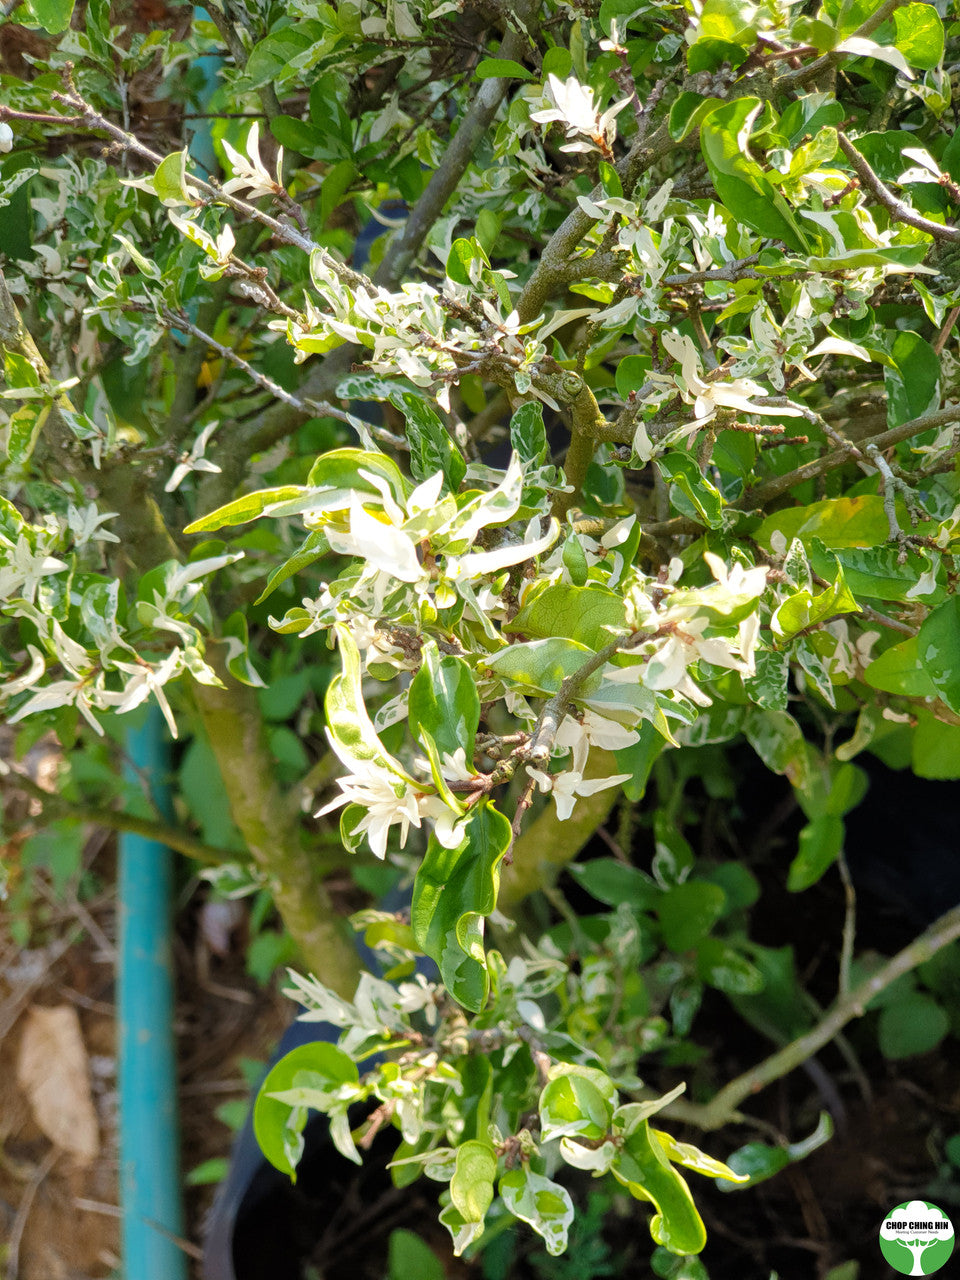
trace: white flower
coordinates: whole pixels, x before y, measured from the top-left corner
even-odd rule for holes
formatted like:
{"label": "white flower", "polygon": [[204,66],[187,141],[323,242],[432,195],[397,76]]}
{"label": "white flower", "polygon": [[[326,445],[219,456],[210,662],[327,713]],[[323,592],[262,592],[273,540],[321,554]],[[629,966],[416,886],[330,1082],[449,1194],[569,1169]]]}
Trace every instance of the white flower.
{"label": "white flower", "polygon": [[74,704],[98,735],[103,736],[104,731],[92,714],[91,705],[91,689],[84,681],[62,680],[48,684],[38,691],[12,715],[8,716],[6,722],[12,724],[38,712],[49,710]]}
{"label": "white flower", "polygon": [[[390,519],[390,515],[385,511],[385,520],[368,513],[357,495],[353,493],[350,500],[349,532],[339,531],[332,524],[324,527],[332,549],[341,554],[356,556],[364,560],[370,568],[389,575],[403,582],[417,583],[427,575],[418,558],[412,539]],[[396,515],[402,518],[402,513],[395,511]]]}
{"label": "white flower", "polygon": [[43,577],[65,571],[68,566],[63,561],[47,555],[45,549],[34,551],[25,535],[20,533],[16,545],[5,551],[0,540],[0,599],[6,599],[16,595],[32,602]]}
{"label": "white flower", "polygon": [[531,113],[531,120],[538,123],[560,122],[565,126],[567,138],[575,138],[577,134],[586,134],[590,141],[567,142],[559,149],[567,153],[595,150],[609,151],[615,132],[612,122],[629,101],[629,97],[614,104],[600,116],[590,87],[582,85],[573,74],[565,82],[550,73],[546,88],[547,96],[554,103],[553,107]]}
{"label": "white flower", "polygon": [[117,512],[99,512],[95,504],[91,502],[82,509],[70,504],[67,513],[67,522],[77,548],[92,540],[101,541],[120,542],[120,538],[115,533],[98,528],[105,522],[117,516]]}
{"label": "white flower", "polygon": [[221,468],[204,457],[206,447],[212,435],[219,425],[217,420],[203,428],[188,453],[182,454],[178,463],[164,487],[166,492],[174,492],[190,472],[195,471],[210,473],[219,473]]}
{"label": "white flower", "polygon": [[575,769],[566,770],[560,773],[552,775],[528,765],[527,771],[536,781],[541,793],[551,792],[557,807],[557,816],[560,821],[565,821],[572,815],[576,798],[589,796],[609,787],[622,783],[630,779],[630,774],[613,775],[606,778],[585,780],[580,772]]}
{"label": "white flower", "polygon": [[558,746],[569,748],[572,752],[572,771],[582,776],[591,745],[610,750],[617,750],[631,745],[638,740],[639,734],[634,730],[626,728],[587,708],[582,714],[582,720],[567,714],[559,728],[555,740]]}
{"label": "white flower", "polygon": [[115,707],[119,714],[129,711],[145,702],[151,694],[155,697],[173,738],[178,738],[177,725],[162,686],[182,673],[186,664],[184,653],[176,647],[164,660],[155,666],[141,661],[135,664],[116,660],[114,665],[118,670],[127,672],[131,678],[120,692],[98,691],[97,704],[101,707]]}
{"label": "white flower", "polygon": [[669,354],[681,363],[681,375],[675,379],[685,400],[694,405],[695,420],[684,427],[679,435],[675,432],[670,438],[673,442],[697,429],[712,419],[720,408],[731,408],[754,414],[780,416],[802,416],[802,411],[791,406],[768,406],[754,404],[751,397],[768,395],[763,387],[751,380],[744,378],[707,382],[700,375],[700,362],[693,340],[687,335],[665,331],[661,336],[662,343]]}
{"label": "white flower", "polygon": [[419,812],[421,816],[430,818],[434,823],[434,833],[439,843],[445,848],[457,848],[463,841],[465,833],[466,817],[457,813],[448,806],[440,796],[431,794],[422,796],[419,801]]}
{"label": "white flower", "polygon": [[254,196],[273,195],[282,187],[282,176],[283,149],[278,150],[277,171],[275,180],[267,171],[260,157],[259,150],[259,120],[251,126],[246,143],[246,155],[241,155],[230,143],[223,139],[221,144],[231,163],[235,175],[222,185],[222,190],[227,194],[246,189]]}
{"label": "white flower", "polygon": [[7,153],[12,150],[14,139],[14,135],[12,129],[6,122],[0,123],[0,153]]}
{"label": "white flower", "polygon": [[354,830],[365,835],[375,856],[381,859],[385,857],[390,826],[400,825],[400,846],[405,846],[411,824],[419,828],[421,824],[421,815],[417,796],[406,780],[369,761],[350,758],[331,737],[331,744],[339,757],[354,771],[336,781],[344,793],[319,810],[315,816],[319,817],[344,804],[357,804],[367,812]]}

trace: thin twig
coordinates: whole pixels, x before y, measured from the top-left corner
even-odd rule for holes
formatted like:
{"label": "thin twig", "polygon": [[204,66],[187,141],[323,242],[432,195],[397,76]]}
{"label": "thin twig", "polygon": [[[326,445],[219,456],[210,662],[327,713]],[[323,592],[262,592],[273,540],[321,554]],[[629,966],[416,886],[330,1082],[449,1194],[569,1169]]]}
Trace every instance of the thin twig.
{"label": "thin twig", "polygon": [[[784,90],[794,90],[816,78],[822,73],[836,66],[844,54],[832,51],[822,55],[804,66],[785,73],[774,82],[773,89],[774,97],[779,96]],[[883,4],[850,35],[859,38],[868,37],[891,16],[898,7],[908,0],[886,0]]]}
{"label": "thin twig", "polygon": [[240,851],[207,845],[180,829],[159,821],[101,807],[75,804],[58,795],[46,791],[32,780],[19,766],[10,765],[13,787],[26,792],[41,803],[40,818],[45,822],[66,819],[144,836],[206,865],[218,865],[244,857]]}
{"label": "thin twig", "polygon": [[950,333],[960,314],[960,306],[955,306],[950,311],[933,344],[933,350],[939,356],[942,352]]}
{"label": "thin twig", "polygon": [[22,1195],[11,1231],[7,1251],[7,1280],[19,1280],[19,1256],[22,1240],[33,1202],[40,1187],[53,1168],[61,1153],[59,1147],[51,1146],[36,1169]]}
{"label": "thin twig", "polygon": [[845,911],[839,969],[838,993],[841,1000],[849,994],[851,968],[854,956],[854,949],[856,933],[856,893],[844,852],[841,848],[837,861],[845,897]]}
{"label": "thin twig", "polygon": [[[443,157],[406,221],[402,232],[392,240],[374,278],[376,285],[394,290],[409,267],[450,197],[457,188],[479,143],[487,131],[510,86],[509,78],[494,77],[483,81],[470,108],[459,122],[456,134],[448,145]],[[501,59],[518,61],[530,46],[530,37],[512,28],[504,37],[497,55]],[[533,17],[532,11],[525,5],[514,6],[523,11],[520,22]]]}
{"label": "thin twig", "polygon": [[960,936],[960,907],[954,907],[938,919],[933,925],[868,978],[837,1001],[816,1026],[729,1083],[702,1107],[687,1107],[685,1117],[703,1129],[716,1129],[727,1123],[741,1103],[775,1081],[787,1075],[836,1037],[839,1031],[855,1018],[863,1016],[871,1002],[897,979],[926,961]]}
{"label": "thin twig", "polygon": [[220,343],[210,335],[191,322],[185,313],[174,313],[166,309],[160,312],[160,320],[171,328],[184,331],[203,342],[223,358],[241,370],[254,382],[276,398],[312,416],[328,416],[349,425],[353,422],[351,416],[338,407],[327,402],[319,402],[292,395],[267,375],[257,370],[234,351]]}
{"label": "thin twig", "polygon": [[894,219],[930,235],[937,240],[956,242],[960,241],[960,229],[936,222],[919,214],[887,188],[871,167],[866,159],[856,148],[842,130],[838,130],[838,143],[856,172],[861,182],[888,211]]}
{"label": "thin twig", "polygon": [[574,672],[563,680],[557,693],[544,704],[533,733],[527,745],[519,749],[515,754],[530,763],[537,765],[545,764],[549,759],[557,733],[571,703],[577,695],[590,675],[601,668],[619,651],[640,640],[649,639],[647,635],[638,632],[638,636],[618,637],[606,645]]}

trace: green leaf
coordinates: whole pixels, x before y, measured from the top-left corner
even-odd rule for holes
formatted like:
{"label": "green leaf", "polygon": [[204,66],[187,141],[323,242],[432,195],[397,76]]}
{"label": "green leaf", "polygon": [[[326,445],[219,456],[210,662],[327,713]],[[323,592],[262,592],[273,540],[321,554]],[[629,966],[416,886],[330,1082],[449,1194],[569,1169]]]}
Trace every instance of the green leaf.
{"label": "green leaf", "polygon": [[960,779],[960,726],[945,723],[926,711],[922,710],[917,713],[917,725],[913,740],[911,762],[913,770],[919,777],[941,780]]}
{"label": "green leaf", "polygon": [[573,862],[566,868],[582,887],[600,902],[610,906],[626,905],[643,910],[653,907],[662,896],[662,891],[646,873],[635,867],[611,858],[598,858],[585,863]]}
{"label": "green leaf", "polygon": [[533,73],[519,63],[509,59],[485,58],[476,67],[475,76],[479,79],[500,78],[530,80],[535,78]]}
{"label": "green leaf", "polygon": [[526,1222],[544,1239],[548,1253],[553,1256],[559,1256],[567,1247],[568,1231],[574,1217],[574,1207],[569,1194],[563,1186],[538,1173],[534,1173],[525,1165],[505,1173],[499,1181],[499,1192],[508,1210],[516,1217]]}
{"label": "green leaf", "polygon": [[193,201],[187,190],[186,173],[187,149],[183,149],[168,156],[159,164],[153,176],[153,186],[157,196],[166,207],[173,207],[192,204]]}
{"label": "green leaf", "polygon": [[342,160],[331,167],[322,179],[320,198],[320,222],[324,227],[334,210],[344,203],[351,186],[358,173],[357,167],[352,160]]}
{"label": "green leaf", "polygon": [[777,127],[780,134],[784,137],[791,148],[798,146],[806,135],[815,136],[821,128],[838,126],[844,120],[844,107],[829,93],[815,92],[801,96],[789,104],[783,112]]}
{"label": "green leaf", "polygon": [[229,616],[223,625],[223,635],[227,643],[227,667],[233,677],[242,683],[252,687],[263,687],[264,682],[253,664],[249,650],[249,637],[247,617],[242,611],[237,610]]}
{"label": "green leaf", "polygon": [[679,142],[686,138],[714,108],[723,105],[723,100],[715,97],[706,97],[690,91],[683,91],[675,100],[671,107],[668,118],[669,133],[675,142]]}
{"label": "green leaf", "polygon": [[511,645],[485,660],[485,665],[501,679],[533,692],[552,694],[557,692],[563,680],[578,671],[595,651],[573,641],[557,637]]}
{"label": "green leaf", "polygon": [[329,544],[326,534],[323,530],[314,530],[308,536],[300,550],[272,571],[264,588],[254,603],[259,604],[266,599],[283,583],[317,560],[329,550]]}
{"label": "green leaf", "polygon": [[411,472],[417,481],[423,481],[441,471],[445,481],[442,492],[458,492],[466,471],[466,462],[461,452],[450,437],[441,419],[421,397],[410,392],[403,392],[400,397],[406,420],[406,432],[409,443]]}
{"label": "green leaf", "polygon": [[69,27],[75,5],[75,0],[25,0],[25,6],[42,28],[50,34],[55,35],[62,33]]}
{"label": "green leaf", "polygon": [[539,466],[546,462],[549,451],[543,419],[543,407],[540,401],[531,401],[521,405],[512,416],[510,424],[510,433],[511,445],[524,465]]}
{"label": "green leaf", "polygon": [[460,747],[464,748],[467,765],[472,765],[475,739],[480,713],[480,702],[472,672],[464,660],[454,655],[440,655],[436,643],[431,640],[423,645],[421,665],[410,685],[409,700],[409,727],[414,737],[419,738],[421,728],[426,729],[440,752],[452,754]]}
{"label": "green leaf", "polygon": [[[381,477],[388,485],[395,500],[402,505],[410,490],[409,484],[395,462],[384,454],[353,448],[341,448],[319,455],[308,476],[308,485],[320,489],[349,492],[355,489],[362,493],[379,494],[380,490],[362,473],[367,472]],[[347,508],[350,500],[348,496],[342,505]]]}
{"label": "green leaf", "polygon": [[933,69],[940,63],[944,52],[944,29],[940,16],[932,5],[924,3],[912,3],[895,10],[893,15],[896,33],[894,43],[910,64],[921,69]]}
{"label": "green leaf", "polygon": [[796,252],[807,252],[809,247],[789,205],[765,175],[759,164],[749,155],[748,145],[751,125],[764,106],[758,98],[745,97],[711,111],[700,124],[701,149],[718,196],[733,216],[765,237],[781,241]]}
{"label": "green leaf", "polygon": [[784,643],[799,633],[816,627],[838,615],[853,612],[859,612],[859,605],[847,587],[839,564],[835,561],[836,580],[821,592],[814,595],[809,589],[804,589],[790,596],[779,605],[771,620],[771,629]]}
{"label": "green leaf", "polygon": [[262,1081],[254,1106],[253,1121],[254,1133],[264,1155],[270,1163],[296,1181],[296,1164],[302,1151],[302,1133],[307,1117],[307,1107],[295,1107],[270,1095],[296,1088],[300,1074],[308,1071],[312,1078],[319,1076],[329,1087],[332,1095],[340,1085],[358,1083],[359,1077],[357,1065],[347,1054],[332,1044],[318,1041],[298,1047],[279,1060]]}
{"label": "green leaf", "polygon": [[884,380],[888,398],[887,419],[889,427],[893,428],[938,408],[940,401],[939,383],[940,373],[940,359],[927,341],[912,331],[898,332],[891,351],[896,368],[884,367]]}
{"label": "green leaf", "polygon": [[950,1029],[950,1020],[945,1010],[933,997],[921,992],[913,992],[903,999],[886,1005],[881,1010],[878,1027],[878,1040],[881,1051],[887,1060],[899,1060],[930,1052],[939,1045]]}
{"label": "green leaf", "polygon": [[926,617],[921,627],[917,640],[917,651],[924,670],[933,683],[938,694],[954,712],[960,713],[960,597],[953,595]]}
{"label": "green leaf", "polygon": [[778,532],[783,534],[788,544],[798,536],[806,545],[816,536],[830,548],[875,546],[886,541],[889,531],[882,497],[872,494],[828,499],[807,505],[776,512],[764,519],[754,536],[761,545],[769,550],[772,533]]}
{"label": "green leaf", "polygon": [[445,1280],[446,1272],[440,1260],[430,1247],[415,1233],[401,1228],[391,1230],[388,1246],[388,1272],[386,1280],[410,1280],[414,1277],[418,1280]]}
{"label": "green leaf", "polygon": [[695,947],[708,933],[723,912],[726,896],[722,888],[717,885],[701,880],[687,880],[667,891],[655,904],[665,943],[671,951],[681,954]]}
{"label": "green leaf", "polygon": [[297,56],[306,53],[322,30],[319,23],[299,21],[296,25],[289,25],[273,32],[254,46],[246,62],[243,78],[250,88],[258,88],[267,83],[278,78],[286,71]]}
{"label": "green leaf", "polygon": [[907,640],[892,646],[886,650],[866,668],[863,678],[870,687],[886,692],[913,697],[936,697],[936,686],[920,661],[918,642],[918,637],[912,637]]}
{"label": "green leaf", "polygon": [[490,264],[488,256],[476,238],[459,238],[454,241],[447,259],[446,272],[450,279],[463,286],[476,286],[479,280],[484,267],[489,268]]}
{"label": "green leaf", "polygon": [[301,486],[286,485],[270,489],[261,490],[245,495],[192,522],[183,529],[188,534],[211,531],[227,526],[238,525],[253,520],[274,504],[288,501],[303,495],[307,491]]}
{"label": "green leaf", "polygon": [[707,937],[698,945],[696,972],[702,981],[728,994],[735,995],[755,994],[763,989],[764,981],[761,971],[735,948],[717,938]]}
{"label": "green leaf", "polygon": [[788,700],[789,659],[785,653],[772,650],[758,648],[755,654],[756,675],[744,680],[744,688],[751,701],[761,708],[786,711]]}
{"label": "green leaf", "polygon": [[764,983],[762,990],[755,993],[729,996],[732,1005],[746,1022],[776,1042],[785,1043],[795,1039],[810,1028],[812,1016],[796,974],[793,948],[787,945],[777,949],[753,945],[751,949],[751,958],[762,976]]}
{"label": "green leaf", "polygon": [[706,1244],[706,1231],[685,1181],[670,1163],[662,1146],[654,1136],[648,1122],[644,1120],[625,1136],[611,1172],[637,1199],[651,1201],[657,1210],[650,1222],[650,1232],[656,1242],[677,1255],[698,1254]]}
{"label": "green leaf", "polygon": [[483,944],[483,918],[494,910],[498,891],[500,862],[511,841],[510,821],[487,801],[481,801],[467,820],[465,839],[456,849],[446,849],[432,836],[415,878],[410,919],[418,945],[438,964],[444,984],[465,1008],[478,1013],[487,999],[488,983]]}
{"label": "green leaf", "polygon": [[803,827],[799,835],[799,851],[791,863],[788,876],[787,887],[790,892],[802,891],[817,882],[836,859],[843,846],[844,834],[844,823],[840,817],[824,814],[816,817]]}
{"label": "green leaf", "polygon": [[451,1201],[466,1222],[483,1222],[493,1198],[493,1184],[497,1168],[497,1158],[491,1143],[477,1140],[470,1140],[457,1147],[455,1171],[450,1183]]}
{"label": "green leaf", "polygon": [[626,611],[622,597],[603,587],[592,584],[580,587],[565,582],[555,582],[530,592],[524,604],[512,620],[504,626],[504,632],[517,632],[536,637],[566,637],[597,651],[608,644],[617,632],[626,631]]}
{"label": "green leaf", "polygon": [[579,1137],[592,1142],[607,1137],[613,1117],[617,1091],[607,1076],[599,1070],[574,1064],[559,1064],[551,1069],[551,1078],[541,1092],[539,1103],[542,1141],[560,1137]]}
{"label": "green leaf", "polygon": [[674,485],[673,504],[682,514],[704,521],[710,528],[719,528],[722,523],[725,502],[719,491],[701,472],[695,460],[690,454],[678,450],[657,457],[657,464],[665,478]]}
{"label": "green leaf", "polygon": [[852,593],[858,597],[865,596],[880,600],[905,601],[909,592],[929,566],[928,561],[914,551],[908,551],[906,561],[900,562],[901,549],[895,545],[839,548],[835,554],[829,551],[817,539],[812,538],[810,553],[810,566],[819,576],[829,578],[834,574],[836,561],[840,563],[846,583]]}
{"label": "green leaf", "polygon": [[542,75],[545,81],[548,75],[552,74],[565,81],[572,72],[572,58],[569,50],[559,46],[547,50],[543,56],[542,69]]}
{"label": "green leaf", "polygon": [[330,153],[328,133],[315,125],[295,117],[281,114],[270,120],[270,130],[277,142],[287,150],[297,152],[312,159],[327,159]]}
{"label": "green leaf", "polygon": [[712,1178],[738,1183],[750,1181],[747,1177],[736,1172],[726,1164],[711,1157],[692,1144],[680,1142],[663,1131],[651,1130],[652,1136],[659,1142],[669,1159],[673,1162]]}
{"label": "green leaf", "polygon": [[330,681],[325,698],[325,710],[328,730],[337,743],[354,759],[371,762],[405,780],[396,763],[386,752],[378,736],[365,706],[362,689],[362,675],[359,650],[346,624],[337,624],[336,629],[342,669]]}

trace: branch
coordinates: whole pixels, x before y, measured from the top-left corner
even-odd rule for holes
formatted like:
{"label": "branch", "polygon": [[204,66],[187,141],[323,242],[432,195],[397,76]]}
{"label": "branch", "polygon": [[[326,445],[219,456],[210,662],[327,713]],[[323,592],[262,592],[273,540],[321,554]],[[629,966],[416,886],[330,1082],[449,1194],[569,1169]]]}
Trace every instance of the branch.
{"label": "branch", "polygon": [[625,637],[617,637],[591,656],[583,665],[562,681],[558,692],[545,703],[529,741],[515,753],[520,758],[536,765],[543,765],[548,761],[560,725],[567,711],[589,677],[603,666],[617,653],[650,638],[648,634],[642,633]]}
{"label": "branch", "polygon": [[862,441],[824,455],[788,473],[771,479],[746,492],[733,506],[739,508],[762,506],[800,483],[843,465],[853,456],[855,450],[866,451],[871,445],[882,451],[927,430],[941,427],[960,421],[960,404],[909,421]]}
{"label": "branch", "polygon": [[[369,278],[349,268],[316,244],[312,238],[293,225],[275,218],[253,204],[225,192],[218,181],[204,179],[189,173],[186,185],[204,193],[217,203],[221,204],[269,229],[278,241],[291,245],[307,253],[319,252],[325,265],[350,287],[373,287]],[[71,126],[106,133],[124,151],[132,152],[156,168],[166,158],[145,145],[134,135],[114,124],[84,99],[70,86],[66,92],[55,92],[50,96],[79,113],[73,116],[58,116],[52,114],[20,111],[0,104],[0,121],[7,119],[47,125],[53,124]]]}
{"label": "branch", "polygon": [[[517,309],[521,322],[528,323],[539,315],[545,303],[562,280],[577,246],[596,221],[577,205],[567,216],[546,245],[534,270],[517,300]],[[665,122],[657,129],[648,142],[639,141],[615,168],[625,192],[631,191],[642,173],[674,148],[695,145],[697,137],[696,130],[681,144],[674,143]],[[604,190],[598,185],[591,194],[593,200],[602,198]]]}
{"label": "branch", "polygon": [[189,333],[223,358],[241,370],[254,382],[280,401],[292,406],[307,416],[328,416],[349,425],[352,417],[334,404],[306,399],[290,394],[271,378],[255,369],[234,351],[220,343],[194,323],[182,312],[175,314],[164,307],[159,317],[168,327]]}
{"label": "branch", "polygon": [[[392,240],[374,278],[376,285],[392,290],[396,288],[421,247],[428,233],[457,187],[479,143],[488,129],[510,86],[510,79],[497,77],[483,81],[469,110],[460,121],[455,135],[447,147],[442,160],[410,214],[401,233]],[[511,28],[506,34],[496,56],[500,59],[519,61],[530,46],[530,38]]]}
{"label": "branch", "polygon": [[888,211],[894,219],[932,236],[936,240],[954,242],[960,242],[960,229],[936,222],[917,213],[906,203],[894,195],[884,184],[873,170],[866,159],[855,147],[843,131],[838,129],[838,143],[863,184]]}
{"label": "branch", "polygon": [[785,1076],[834,1039],[847,1023],[864,1015],[871,1001],[897,979],[928,960],[944,947],[960,937],[960,907],[954,907],[874,974],[838,1000],[815,1027],[728,1084],[704,1106],[686,1106],[684,1118],[706,1130],[719,1128],[731,1119],[741,1103],[771,1083]]}
{"label": "branch", "polygon": [[255,691],[233,680],[212,644],[206,656],[224,684],[220,687],[195,684],[193,693],[230,802],[231,814],[253,858],[265,876],[280,915],[301,952],[305,965],[341,996],[351,998],[360,972],[359,958],[344,921],[337,914],[308,851],[304,848],[298,818],[280,790]]}
{"label": "branch", "polygon": [[[844,54],[832,51],[824,54],[805,66],[792,70],[777,78],[773,86],[774,93],[778,94],[801,87],[824,72],[833,68],[838,64]],[[859,38],[868,37],[893,15],[895,10],[908,0],[886,0],[883,4],[850,35]]]}
{"label": "branch", "polygon": [[219,865],[242,856],[238,851],[208,845],[180,829],[164,822],[102,807],[78,804],[68,801],[61,795],[47,791],[16,766],[10,766],[14,778],[13,787],[27,794],[42,806],[41,817],[44,823],[62,820],[69,820],[141,835],[205,865]]}
{"label": "branch", "polygon": [[664,286],[682,287],[714,281],[724,281],[733,283],[745,278],[770,279],[767,275],[752,268],[759,259],[760,254],[756,253],[745,258],[733,261],[721,268],[714,268],[701,271],[692,271],[664,277],[661,282]]}

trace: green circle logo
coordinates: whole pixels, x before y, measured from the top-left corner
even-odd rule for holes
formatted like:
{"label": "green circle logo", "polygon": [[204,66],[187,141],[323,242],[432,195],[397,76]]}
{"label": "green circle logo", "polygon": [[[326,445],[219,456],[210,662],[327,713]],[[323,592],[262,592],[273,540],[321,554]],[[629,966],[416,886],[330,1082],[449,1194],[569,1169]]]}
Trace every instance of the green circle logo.
{"label": "green circle logo", "polygon": [[883,1256],[896,1271],[907,1276],[929,1276],[940,1270],[951,1257],[955,1240],[954,1229],[950,1220],[938,1206],[919,1200],[914,1200],[899,1205],[888,1213],[880,1228],[879,1243]]}

